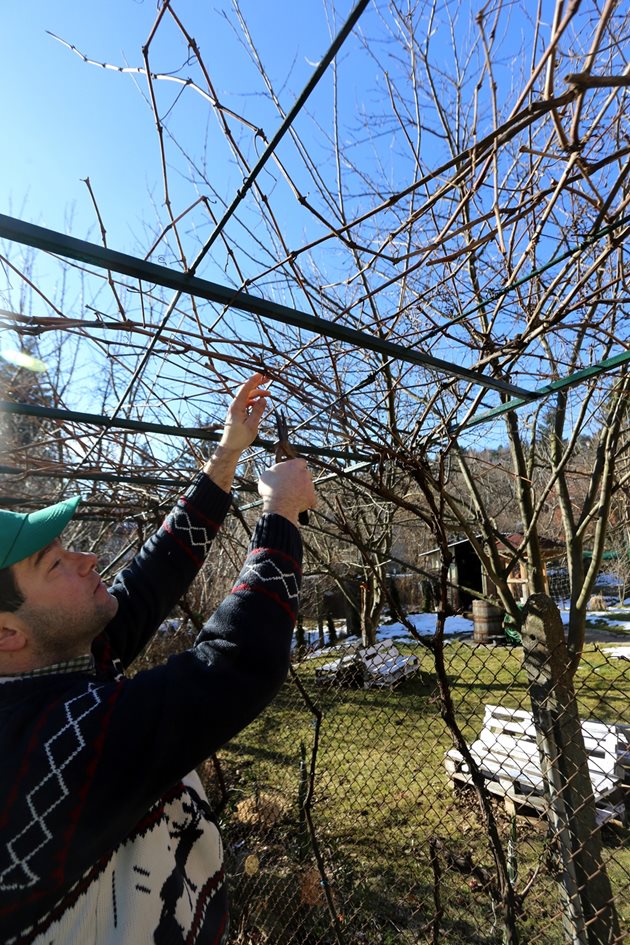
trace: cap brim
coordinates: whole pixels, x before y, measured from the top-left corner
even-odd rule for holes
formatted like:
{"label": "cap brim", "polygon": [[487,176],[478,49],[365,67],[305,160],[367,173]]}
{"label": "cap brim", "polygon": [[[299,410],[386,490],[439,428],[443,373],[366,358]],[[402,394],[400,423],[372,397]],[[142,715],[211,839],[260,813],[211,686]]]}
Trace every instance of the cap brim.
{"label": "cap brim", "polygon": [[7,567],[29,557],[49,544],[60,535],[74,514],[81,497],[75,496],[56,504],[27,514],[11,548],[2,566]]}

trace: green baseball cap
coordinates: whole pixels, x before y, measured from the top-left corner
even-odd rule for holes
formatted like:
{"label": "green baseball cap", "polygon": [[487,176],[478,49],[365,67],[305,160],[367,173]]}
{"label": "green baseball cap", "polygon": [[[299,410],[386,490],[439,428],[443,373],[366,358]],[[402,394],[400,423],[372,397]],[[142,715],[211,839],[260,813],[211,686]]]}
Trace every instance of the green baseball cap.
{"label": "green baseball cap", "polygon": [[28,513],[22,513],[4,510],[0,510],[0,568],[5,568],[28,557],[46,546],[58,537],[74,514],[81,497],[75,496],[48,507]]}

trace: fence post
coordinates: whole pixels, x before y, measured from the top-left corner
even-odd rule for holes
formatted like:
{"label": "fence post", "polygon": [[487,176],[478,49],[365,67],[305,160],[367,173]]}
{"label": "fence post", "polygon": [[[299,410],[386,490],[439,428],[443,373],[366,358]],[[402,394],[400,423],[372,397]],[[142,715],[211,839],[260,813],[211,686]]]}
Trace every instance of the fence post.
{"label": "fence post", "polygon": [[523,635],[524,657],[546,796],[549,807],[548,816],[558,847],[560,862],[559,878],[566,940],[573,945],[611,945],[622,940],[609,880],[602,858],[601,835],[596,823],[595,803],[588,769],[587,756],[580,724],[560,613],[553,600],[543,593],[530,596],[525,608],[525,625]]}

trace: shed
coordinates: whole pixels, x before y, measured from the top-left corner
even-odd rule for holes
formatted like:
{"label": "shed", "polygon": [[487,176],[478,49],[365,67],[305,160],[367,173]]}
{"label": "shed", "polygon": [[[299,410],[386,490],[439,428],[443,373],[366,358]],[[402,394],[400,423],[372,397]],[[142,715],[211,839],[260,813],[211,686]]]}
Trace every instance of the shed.
{"label": "shed", "polygon": [[[471,609],[474,596],[473,591],[488,597],[496,594],[496,586],[483,567],[472,543],[468,537],[448,543],[453,556],[449,571],[449,601],[455,610],[466,611]],[[527,597],[526,565],[527,561],[526,557],[517,562],[508,576],[508,583],[517,601],[524,602]],[[566,550],[563,544],[547,538],[540,538],[544,569],[543,576],[547,592],[549,588],[546,563],[564,556]],[[509,533],[496,540],[499,552],[507,567],[514,551],[519,550],[524,538],[523,533]],[[440,548],[434,548],[420,555],[418,564],[437,579],[440,565]]]}

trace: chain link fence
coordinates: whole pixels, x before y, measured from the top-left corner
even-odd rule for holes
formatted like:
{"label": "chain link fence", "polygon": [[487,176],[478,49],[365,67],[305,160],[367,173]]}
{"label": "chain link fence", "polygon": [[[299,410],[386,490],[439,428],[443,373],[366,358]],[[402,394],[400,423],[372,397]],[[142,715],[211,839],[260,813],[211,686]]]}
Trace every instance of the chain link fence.
{"label": "chain link fence", "polygon": [[[522,646],[491,645],[460,639],[436,647],[408,638],[371,653],[358,653],[359,642],[297,655],[285,687],[264,714],[222,750],[218,763],[208,762],[203,773],[210,796],[220,812],[232,895],[232,941],[238,945],[304,945],[400,943],[500,943],[516,941],[552,945],[569,941],[600,942],[596,917],[582,916],[583,927],[576,932],[573,897],[587,902],[602,873],[618,915],[606,945],[621,944],[630,918],[630,659],[614,658],[605,645],[588,644],[574,681],[580,720],[601,726],[584,739],[596,802],[596,825],[589,826],[587,806],[566,800],[586,835],[568,855],[561,834],[574,828],[557,820],[543,789]],[[449,703],[464,741],[483,776],[480,791],[448,725]],[[601,845],[601,867],[582,875],[578,854]],[[576,873],[571,880],[578,887],[567,895],[567,873]]]}

